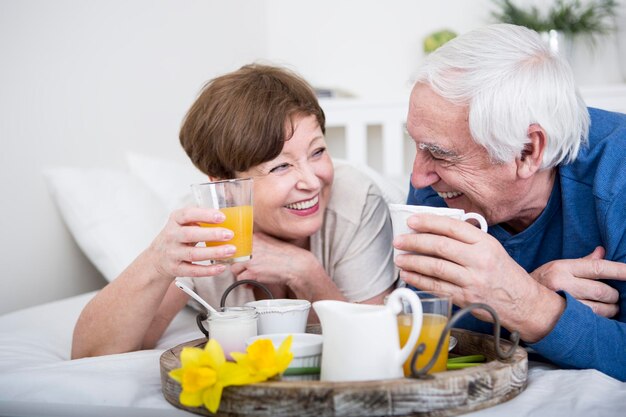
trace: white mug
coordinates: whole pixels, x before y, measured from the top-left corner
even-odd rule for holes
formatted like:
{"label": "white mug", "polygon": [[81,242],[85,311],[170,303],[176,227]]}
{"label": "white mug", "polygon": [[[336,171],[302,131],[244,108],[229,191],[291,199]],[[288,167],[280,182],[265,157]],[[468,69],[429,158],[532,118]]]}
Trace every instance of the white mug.
{"label": "white mug", "polygon": [[[407,222],[408,218],[414,214],[421,213],[426,213],[451,217],[462,221],[466,221],[472,219],[478,222],[482,231],[486,233],[488,226],[486,220],[482,215],[472,212],[466,214],[464,210],[444,207],[439,207],[421,206],[398,204],[389,204],[392,223],[393,233],[394,237],[403,234],[415,233],[415,231],[408,226]],[[402,250],[394,249],[394,258],[400,254],[408,253]]]}
{"label": "white mug", "polygon": [[[404,376],[402,367],[418,339],[423,319],[421,303],[416,293],[406,288],[398,288],[388,296],[387,305],[375,305],[361,304],[332,300],[315,301],[312,305],[320,320],[323,338],[322,361],[320,379],[328,381],[361,381],[400,378]],[[412,309],[412,329],[406,345],[401,349],[399,338],[397,316],[403,309],[402,300],[408,301]]]}

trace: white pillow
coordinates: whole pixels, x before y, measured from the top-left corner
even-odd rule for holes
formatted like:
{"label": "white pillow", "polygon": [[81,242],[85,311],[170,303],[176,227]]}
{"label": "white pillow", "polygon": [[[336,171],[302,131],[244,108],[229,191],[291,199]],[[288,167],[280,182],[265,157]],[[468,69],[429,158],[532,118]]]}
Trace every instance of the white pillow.
{"label": "white pillow", "polygon": [[194,183],[208,182],[208,177],[196,168],[191,162],[187,163],[182,163],[151,156],[128,152],[126,155],[126,160],[131,173],[142,181],[160,200],[169,212],[184,206],[195,205],[191,192],[190,185]]}
{"label": "white pillow", "polygon": [[125,172],[105,169],[60,167],[49,169],[44,171],[48,186],[64,220],[80,248],[108,281],[113,280],[148,246],[167,221],[168,213],[163,204],[141,181]]}

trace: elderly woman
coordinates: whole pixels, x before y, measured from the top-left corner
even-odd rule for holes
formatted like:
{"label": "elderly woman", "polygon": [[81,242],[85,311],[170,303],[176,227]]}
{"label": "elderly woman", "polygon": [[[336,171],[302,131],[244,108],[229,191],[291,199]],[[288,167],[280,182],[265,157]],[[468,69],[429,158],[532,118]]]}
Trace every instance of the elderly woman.
{"label": "elderly woman", "polygon": [[[152,348],[173,318],[188,303],[188,296],[172,285],[175,277],[187,277],[201,296],[215,306],[226,287],[237,280],[251,279],[267,285],[275,296],[310,300],[333,299],[367,303],[381,303],[394,284],[395,278],[392,256],[392,233],[387,207],[380,191],[368,177],[347,165],[334,168],[325,143],[325,117],[310,86],[296,74],[281,68],[259,65],[249,65],[208,82],[189,111],[181,128],[180,141],[193,163],[212,180],[252,177],[254,181],[254,231],[253,254],[251,261],[229,265],[201,262],[229,258],[237,249],[229,244],[208,247],[196,246],[198,242],[225,242],[231,239],[232,231],[219,227],[199,227],[200,223],[221,224],[225,216],[218,210],[194,207],[187,207],[174,211],[163,229],[148,248],[117,278],[103,289],[83,310],[74,330],[72,357],[77,358]],[[239,305],[256,298],[256,294],[249,288],[239,287],[229,298],[229,304]]]}

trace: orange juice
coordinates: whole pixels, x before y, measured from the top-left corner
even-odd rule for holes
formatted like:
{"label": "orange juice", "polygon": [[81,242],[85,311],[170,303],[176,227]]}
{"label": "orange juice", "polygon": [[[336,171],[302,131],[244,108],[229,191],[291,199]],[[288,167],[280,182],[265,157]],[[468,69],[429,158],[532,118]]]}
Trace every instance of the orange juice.
{"label": "orange juice", "polygon": [[234,245],[237,249],[234,255],[227,259],[246,257],[250,257],[252,252],[253,215],[253,209],[251,205],[240,206],[220,208],[220,210],[226,217],[225,221],[220,224],[213,224],[201,223],[201,226],[208,227],[221,227],[233,231],[234,236],[231,240],[216,242],[205,242],[206,246],[210,247],[228,244]]}
{"label": "orange juice", "polygon": [[[411,354],[403,366],[405,377],[411,374],[410,367],[410,363],[416,348],[421,343],[425,343],[425,351],[417,359],[416,366],[418,369],[424,367],[431,359],[435,350],[440,337],[447,323],[447,317],[435,314],[423,314],[423,323],[417,343],[413,349]],[[410,335],[412,324],[412,316],[408,314],[400,314],[398,317],[398,326],[400,342],[401,347],[405,345]],[[428,373],[447,371],[447,366],[449,339],[449,332],[446,337],[441,351],[434,365]]]}

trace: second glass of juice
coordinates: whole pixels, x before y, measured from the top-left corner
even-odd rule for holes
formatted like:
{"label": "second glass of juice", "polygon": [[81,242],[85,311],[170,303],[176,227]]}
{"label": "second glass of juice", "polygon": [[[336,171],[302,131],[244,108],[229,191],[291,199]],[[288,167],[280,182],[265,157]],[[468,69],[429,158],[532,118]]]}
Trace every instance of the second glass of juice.
{"label": "second glass of juice", "polygon": [[240,178],[191,185],[196,201],[200,207],[215,208],[223,212],[226,218],[223,223],[217,224],[200,223],[204,227],[220,227],[228,229],[234,233],[234,237],[230,241],[210,242],[204,242],[207,247],[231,244],[236,247],[236,251],[230,258],[214,260],[215,263],[227,263],[247,261],[251,258],[252,252],[253,220],[253,178]]}
{"label": "second glass of juice", "polygon": [[[417,357],[416,366],[417,369],[422,368],[431,360],[444,329],[450,319],[451,309],[451,298],[449,294],[437,292],[415,291],[421,301],[423,312],[423,321],[422,326],[418,340],[411,354],[403,366],[404,376],[411,376],[410,363],[416,348],[423,342],[425,345],[425,351]],[[409,304],[404,304],[402,313],[398,315],[398,325],[400,344],[403,347],[406,343],[410,333],[412,324],[411,308]],[[450,334],[448,332],[445,337],[445,341],[433,367],[428,372],[429,374],[447,370],[448,351]]]}

